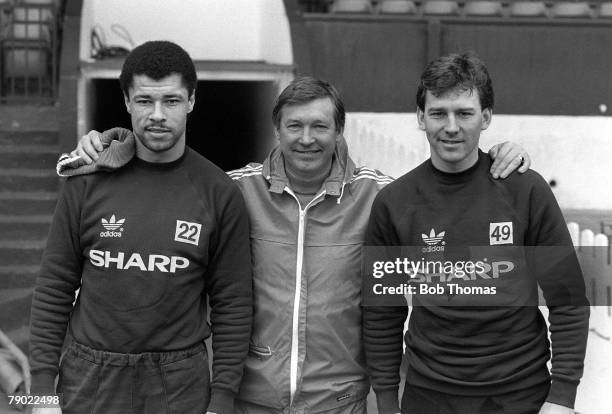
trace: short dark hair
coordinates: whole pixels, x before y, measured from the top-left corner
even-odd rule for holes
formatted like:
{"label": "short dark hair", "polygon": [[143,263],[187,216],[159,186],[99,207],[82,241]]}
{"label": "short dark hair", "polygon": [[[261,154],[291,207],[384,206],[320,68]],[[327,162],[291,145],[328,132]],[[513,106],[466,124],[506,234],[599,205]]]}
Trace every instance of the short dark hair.
{"label": "short dark hair", "polygon": [[325,81],[308,76],[303,76],[295,79],[283,90],[276,100],[272,114],[272,119],[274,124],[277,129],[280,127],[281,113],[283,107],[290,105],[294,105],[305,104],[317,99],[324,98],[330,98],[334,106],[334,118],[336,131],[340,132],[344,129],[345,121],[345,111],[344,104],[340,95],[334,86]]}
{"label": "short dark hair", "polygon": [[443,95],[448,92],[458,89],[466,91],[471,91],[476,90],[478,93],[481,109],[493,109],[494,101],[494,95],[491,78],[486,67],[481,59],[474,52],[468,52],[460,54],[454,53],[439,58],[429,63],[424,70],[420,78],[417,90],[416,99],[417,107],[424,112],[425,106],[426,91],[430,91],[434,96],[438,97]]}
{"label": "short dark hair", "polygon": [[174,73],[181,75],[182,81],[190,96],[195,92],[197,81],[197,77],[194,64],[188,53],[182,48],[176,44],[168,41],[148,41],[134,48],[127,57],[123,65],[119,79],[121,89],[126,96],[129,96],[129,89],[133,83],[133,79],[135,75],[145,75],[155,80],[159,80]]}

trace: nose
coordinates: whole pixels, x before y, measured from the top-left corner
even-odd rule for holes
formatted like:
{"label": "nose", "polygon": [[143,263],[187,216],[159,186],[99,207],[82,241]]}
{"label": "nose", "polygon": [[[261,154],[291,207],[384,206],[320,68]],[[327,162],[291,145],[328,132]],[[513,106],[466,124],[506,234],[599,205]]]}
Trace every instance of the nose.
{"label": "nose", "polygon": [[163,103],[161,102],[154,102],[153,109],[149,116],[149,117],[152,121],[159,122],[165,121],[165,115],[163,109]]}
{"label": "nose", "polygon": [[313,144],[315,141],[312,135],[311,129],[309,127],[305,127],[302,134],[300,135],[299,139],[299,143],[302,145],[307,146]]}
{"label": "nose", "polygon": [[450,114],[447,118],[447,122],[445,126],[445,132],[449,135],[456,135],[459,131],[459,127],[457,123],[456,116],[455,118],[454,114]]}

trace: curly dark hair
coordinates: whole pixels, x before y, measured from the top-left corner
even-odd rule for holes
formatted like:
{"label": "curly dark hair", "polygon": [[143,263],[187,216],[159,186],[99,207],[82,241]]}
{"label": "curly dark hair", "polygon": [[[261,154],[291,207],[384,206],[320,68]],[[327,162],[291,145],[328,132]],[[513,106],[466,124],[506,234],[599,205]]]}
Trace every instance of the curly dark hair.
{"label": "curly dark hair", "polygon": [[416,96],[416,102],[419,109],[424,112],[426,92],[430,91],[434,96],[439,97],[446,93],[457,89],[466,91],[477,90],[482,110],[487,109],[493,109],[494,101],[494,95],[491,78],[486,67],[481,59],[474,52],[467,52],[461,54],[453,53],[439,58],[429,63],[424,70],[419,81]]}
{"label": "curly dark hair", "polygon": [[168,41],[148,41],[133,49],[127,57],[123,65],[119,80],[122,91],[127,97],[135,75],[145,75],[155,80],[159,80],[174,73],[181,75],[182,81],[190,96],[194,93],[197,83],[197,77],[194,64],[188,53],[182,48],[176,44]]}

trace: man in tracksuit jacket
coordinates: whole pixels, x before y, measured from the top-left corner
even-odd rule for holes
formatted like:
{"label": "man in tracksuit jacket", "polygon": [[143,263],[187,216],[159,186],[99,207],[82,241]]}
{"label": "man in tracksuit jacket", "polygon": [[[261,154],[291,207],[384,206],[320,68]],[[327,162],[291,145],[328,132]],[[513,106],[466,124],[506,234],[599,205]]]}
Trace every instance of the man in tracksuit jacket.
{"label": "man in tracksuit jacket", "polygon": [[[417,94],[419,125],[426,133],[431,149],[431,158],[381,191],[374,202],[365,242],[371,246],[400,246],[421,263],[445,263],[443,272],[431,267],[411,276],[416,287],[408,330],[405,336],[406,385],[401,403],[401,412],[407,414],[435,413],[442,414],[572,414],[577,387],[582,374],[588,328],[589,309],[581,272],[563,216],[546,181],[532,170],[502,181],[489,179],[490,160],[478,147],[480,133],[490,125],[493,103],[493,89],[485,65],[473,54],[452,54],[431,62],[423,72]],[[381,414],[399,413],[398,398],[399,370],[402,357],[402,334],[407,307],[379,305],[364,308],[364,341],[368,367]],[[547,326],[538,308],[538,284],[542,289],[548,307],[552,348],[552,366],[550,374],[546,364],[550,357]],[[389,305],[394,297],[386,297]]]}
{"label": "man in tracksuit jacket", "polygon": [[[369,388],[361,339],[361,250],[371,205],[377,192],[392,179],[370,168],[357,168],[349,156],[343,133],[345,117],[343,102],[335,88],[326,82],[303,76],[294,80],[278,97],[272,114],[279,144],[261,164],[250,164],[243,168],[229,172],[242,191],[249,215],[254,283],[254,325],[243,379],[235,405],[236,413],[365,413]],[[507,147],[499,152],[506,154],[505,163],[516,169],[516,147]],[[78,144],[86,149],[91,142]]]}

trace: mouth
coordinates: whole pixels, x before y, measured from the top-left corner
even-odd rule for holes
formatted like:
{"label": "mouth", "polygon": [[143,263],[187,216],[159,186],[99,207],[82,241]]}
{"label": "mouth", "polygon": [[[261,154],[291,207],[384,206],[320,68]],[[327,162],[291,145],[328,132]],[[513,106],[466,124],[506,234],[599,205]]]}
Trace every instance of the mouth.
{"label": "mouth", "polygon": [[317,154],[322,151],[318,150],[295,150],[293,151],[299,155],[308,156],[312,156]]}
{"label": "mouth", "polygon": [[166,133],[170,132],[170,129],[165,128],[161,127],[147,127],[146,130],[147,132],[156,133]]}
{"label": "mouth", "polygon": [[456,140],[440,139],[441,142],[447,145],[457,145],[463,143],[463,140]]}

